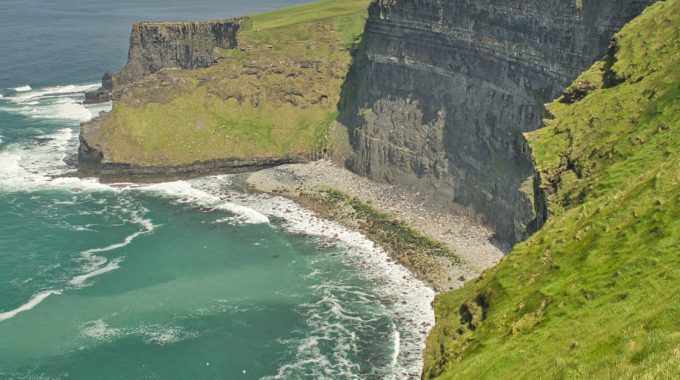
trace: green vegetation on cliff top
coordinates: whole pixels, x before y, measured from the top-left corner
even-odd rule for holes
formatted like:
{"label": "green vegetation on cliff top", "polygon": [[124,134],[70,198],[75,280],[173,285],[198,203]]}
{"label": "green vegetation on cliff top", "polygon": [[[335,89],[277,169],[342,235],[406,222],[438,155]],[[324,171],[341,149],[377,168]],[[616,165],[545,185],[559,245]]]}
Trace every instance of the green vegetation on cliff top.
{"label": "green vegetation on cliff top", "polygon": [[616,35],[618,50],[614,57],[597,63],[570,87],[588,88],[589,94],[576,102],[556,101],[548,106],[552,116],[543,128],[527,135],[542,181],[543,190],[549,194],[550,219],[542,231],[520,245],[496,267],[485,272],[481,278],[459,290],[438,296],[436,306],[437,323],[427,341],[425,377],[473,379],[488,378],[546,379],[551,378],[612,379],[627,378],[680,379],[680,153],[680,0],[658,1]]}
{"label": "green vegetation on cliff top", "polygon": [[126,88],[99,134],[96,143],[104,151],[105,159],[112,162],[131,163],[141,166],[171,166],[215,159],[236,158],[244,159],[265,158],[312,157],[327,146],[329,128],[336,117],[341,88],[351,60],[351,50],[363,30],[369,0],[326,0],[244,18],[238,35],[239,49],[230,50],[216,49],[219,63],[211,68],[196,70],[164,70]]}

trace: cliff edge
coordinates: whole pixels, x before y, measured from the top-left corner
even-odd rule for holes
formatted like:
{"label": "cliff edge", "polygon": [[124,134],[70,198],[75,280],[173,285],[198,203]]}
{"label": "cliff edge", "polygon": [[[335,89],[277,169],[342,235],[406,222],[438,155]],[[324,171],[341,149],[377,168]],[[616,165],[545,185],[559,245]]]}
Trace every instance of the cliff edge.
{"label": "cliff edge", "polygon": [[[188,176],[248,170],[284,163],[303,162],[330,154],[338,144],[333,143],[336,135],[342,140],[342,133],[335,133],[333,127],[342,84],[351,60],[350,52],[363,29],[368,0],[337,1],[333,0],[301,5],[287,9],[233,20],[190,23],[140,23],[132,28],[128,64],[107,82],[112,83],[110,92],[114,101],[111,113],[82,126],[79,171],[82,176],[93,175],[116,178],[145,180],[179,175]],[[106,98],[104,86],[97,94],[89,95],[95,99]]]}
{"label": "cliff edge", "polygon": [[546,113],[543,104],[557,96],[577,75],[606,53],[610,37],[628,21],[637,15],[654,0],[566,0],[488,1],[466,0],[447,1],[379,0],[371,3],[363,41],[364,45],[345,91],[345,108],[340,120],[349,127],[354,154],[347,164],[351,169],[376,180],[409,186],[444,202],[456,202],[469,207],[497,230],[498,237],[509,242],[521,241],[539,228],[546,218],[545,207],[535,206],[532,164],[521,133],[537,129]]}
{"label": "cliff edge", "polygon": [[499,264],[459,290],[438,296],[435,302],[437,322],[428,339],[423,378],[460,379],[571,379],[675,379],[680,377],[680,303],[676,294],[680,286],[680,228],[680,48],[680,0],[657,1],[613,38],[608,55],[581,74],[558,99],[547,105],[548,113],[540,129],[526,134],[551,216],[543,228],[526,241],[517,245]]}
{"label": "cliff edge", "polygon": [[210,67],[218,61],[214,52],[215,48],[234,49],[238,47],[237,36],[241,19],[237,18],[228,20],[193,22],[169,22],[153,23],[147,22],[135,24],[132,29],[128,57],[128,62],[119,74],[119,80],[123,83],[129,83],[137,81],[146,76],[167,68],[197,69]]}

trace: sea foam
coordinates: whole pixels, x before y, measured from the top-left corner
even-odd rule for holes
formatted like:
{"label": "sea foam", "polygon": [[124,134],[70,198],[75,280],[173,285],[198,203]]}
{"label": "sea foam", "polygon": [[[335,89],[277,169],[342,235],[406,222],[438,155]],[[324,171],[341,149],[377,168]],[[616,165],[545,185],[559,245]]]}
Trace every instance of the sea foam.
{"label": "sea foam", "polygon": [[85,274],[77,276],[70,280],[70,284],[75,286],[80,287],[90,278],[104,274],[120,268],[120,263],[122,262],[122,258],[118,258],[113,260],[103,267],[101,267]]}
{"label": "sea foam", "polygon": [[[33,90],[29,85],[15,89],[17,94],[5,98],[9,103],[10,107],[3,107],[3,111],[17,114],[36,119],[43,119],[66,120],[78,122],[84,122],[89,120],[98,114],[100,110],[96,107],[86,106],[82,104],[84,93],[97,88],[99,84],[71,85],[48,87]],[[93,109],[97,109],[97,113],[92,112]]]}
{"label": "sea foam", "polygon": [[[348,229],[334,222],[320,218],[311,211],[301,207],[289,199],[264,194],[246,195],[229,190],[230,176],[216,176],[190,181],[195,187],[215,195],[226,201],[237,199],[242,204],[270,218],[276,218],[284,229],[291,233],[316,237],[323,240],[330,239],[341,248],[343,260],[349,265],[359,268],[373,283],[382,284],[375,289],[380,298],[390,303],[391,316],[394,326],[391,357],[385,358],[393,378],[407,378],[413,373],[419,373],[423,370],[421,355],[427,332],[434,323],[434,314],[430,305],[434,298],[434,291],[401,265],[393,262],[385,251],[359,232]],[[349,359],[357,354],[353,333],[345,328],[346,323],[368,326],[375,322],[367,316],[359,317],[344,309],[343,304],[349,301],[371,306],[378,300],[360,288],[341,284],[325,283],[313,286],[312,291],[319,297],[318,301],[302,306],[307,318],[305,336],[299,340],[284,342],[295,347],[293,354],[295,360],[281,366],[276,374],[268,379],[282,379],[302,376],[323,377],[357,377],[356,363]],[[318,345],[323,342],[335,344],[332,355],[323,354]]]}
{"label": "sea foam", "polygon": [[7,191],[34,191],[41,189],[86,190],[95,191],[112,191],[112,187],[100,183],[93,179],[82,179],[72,176],[63,176],[74,170],[63,161],[67,153],[77,149],[77,135],[69,128],[63,128],[53,133],[39,136],[41,142],[28,146],[9,145],[7,150],[0,151],[0,189]]}
{"label": "sea foam", "polygon": [[5,312],[0,313],[0,321],[3,321],[12,318],[18,314],[32,309],[35,307],[51,295],[56,295],[61,294],[61,291],[53,290],[49,290],[37,294],[26,303],[13,310]]}
{"label": "sea foam", "polygon": [[111,244],[105,247],[93,248],[81,252],[81,256],[86,262],[84,269],[86,273],[73,277],[68,283],[76,288],[83,287],[88,279],[113,271],[120,268],[120,264],[124,259],[124,257],[117,258],[109,262],[107,258],[95,254],[113,251],[127,246],[140,236],[153,232],[157,226],[149,219],[143,218],[141,215],[149,210],[143,209],[142,210],[132,211],[130,221],[140,226],[141,230],[135,232],[127,236],[120,242]]}
{"label": "sea foam", "polygon": [[175,199],[178,203],[186,203],[195,205],[201,207],[206,207],[229,212],[235,214],[233,221],[248,224],[264,224],[269,223],[269,218],[264,214],[246,206],[224,200],[219,197],[201,189],[195,187],[190,183],[186,181],[175,181],[139,187],[139,190],[151,192]]}
{"label": "sea foam", "polygon": [[25,86],[20,86],[13,89],[14,91],[19,92],[24,92],[31,91],[32,89],[30,85],[23,85]]}

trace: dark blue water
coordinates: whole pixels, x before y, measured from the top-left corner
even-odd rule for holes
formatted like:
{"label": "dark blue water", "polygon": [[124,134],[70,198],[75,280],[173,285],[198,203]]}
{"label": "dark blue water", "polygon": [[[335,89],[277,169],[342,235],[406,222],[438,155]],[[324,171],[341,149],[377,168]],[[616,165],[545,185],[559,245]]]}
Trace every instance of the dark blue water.
{"label": "dark blue water", "polygon": [[34,88],[69,83],[83,83],[96,82],[106,70],[117,71],[126,63],[129,33],[133,23],[141,21],[165,21],[225,18],[267,11],[303,2],[299,0],[193,0],[137,0],[1,0],[0,8],[0,89],[29,84]]}
{"label": "dark blue water", "polygon": [[[93,179],[78,179],[63,159],[77,151],[78,126],[111,105],[82,106],[83,92],[95,88],[104,70],[117,70],[125,63],[130,24],[143,20],[179,20],[230,17],[282,7],[297,2],[292,0],[240,1],[186,1],[0,0],[0,379],[225,379],[408,378],[419,374],[424,322],[432,323],[432,291],[399,266],[387,262],[387,255],[359,234],[323,220],[283,198],[242,193],[228,175],[142,186],[126,184],[104,185]],[[318,248],[331,240],[338,246],[329,250]]]}

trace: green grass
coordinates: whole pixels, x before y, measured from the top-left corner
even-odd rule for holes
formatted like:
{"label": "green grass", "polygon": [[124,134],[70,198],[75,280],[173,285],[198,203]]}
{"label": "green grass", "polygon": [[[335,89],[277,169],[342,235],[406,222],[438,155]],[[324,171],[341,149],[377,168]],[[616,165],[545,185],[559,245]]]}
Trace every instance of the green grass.
{"label": "green grass", "polygon": [[97,145],[101,146],[107,161],[133,163],[140,166],[177,165],[223,158],[255,158],[313,157],[329,145],[329,128],[337,116],[340,91],[351,61],[351,49],[363,31],[368,0],[327,0],[244,18],[238,37],[240,50],[215,49],[220,62],[211,68],[196,70],[165,70],[127,87],[99,134]]}
{"label": "green grass", "polygon": [[[584,99],[571,103],[556,101],[548,106],[553,118],[546,120],[546,127],[527,135],[549,202],[551,217],[541,231],[520,245],[496,267],[462,289],[438,296],[436,303],[437,324],[430,335],[425,356],[427,377],[472,379],[537,378],[619,379],[624,378],[659,379],[680,378],[680,179],[680,0],[658,1],[616,35],[618,50],[613,65],[600,61],[574,83],[586,80],[595,87]],[[607,75],[617,77],[621,83],[604,89]]]}
{"label": "green grass", "polygon": [[322,1],[303,4],[272,12],[259,14],[252,17],[253,23],[253,29],[260,31],[282,28],[309,23],[316,22],[327,19],[332,19],[344,16],[348,16],[352,18],[358,13],[365,13],[369,2],[362,0],[332,0],[330,1]]}

